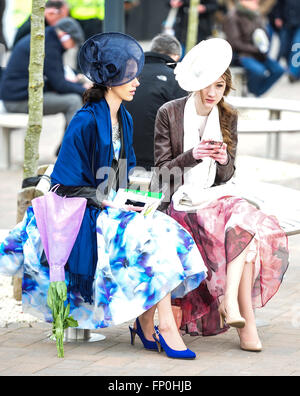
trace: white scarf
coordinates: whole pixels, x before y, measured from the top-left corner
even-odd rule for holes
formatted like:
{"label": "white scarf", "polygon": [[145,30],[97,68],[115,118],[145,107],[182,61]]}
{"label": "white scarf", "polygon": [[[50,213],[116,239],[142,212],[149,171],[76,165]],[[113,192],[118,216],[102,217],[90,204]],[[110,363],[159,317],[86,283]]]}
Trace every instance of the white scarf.
{"label": "white scarf", "polygon": [[[217,169],[215,160],[208,158],[204,158],[199,164],[184,172],[184,183],[174,194],[172,199],[175,207],[183,197],[189,196],[192,201],[197,201],[197,197],[201,194],[201,190],[211,187],[214,183]],[[199,123],[201,123],[196,111],[195,100],[195,93],[187,100],[184,111],[184,152],[185,152],[193,148],[200,142],[199,129]],[[218,107],[214,106],[212,110],[208,116],[202,137],[202,140],[206,140],[223,141],[219,120],[219,114]]]}

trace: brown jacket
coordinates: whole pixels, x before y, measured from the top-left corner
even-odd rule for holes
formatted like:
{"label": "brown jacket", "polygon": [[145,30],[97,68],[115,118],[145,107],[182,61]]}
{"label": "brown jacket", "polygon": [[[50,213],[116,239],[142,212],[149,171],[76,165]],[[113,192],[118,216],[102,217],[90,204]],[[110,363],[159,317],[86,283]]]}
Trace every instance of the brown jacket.
{"label": "brown jacket", "polygon": [[[195,160],[192,153],[192,148],[184,153],[184,109],[188,97],[183,97],[169,102],[163,105],[159,110],[156,117],[154,141],[154,156],[156,170],[158,167],[160,174],[166,167],[169,171],[176,167],[180,168],[182,176],[180,180],[170,180],[170,196],[165,198],[165,203],[161,209],[164,210],[171,200],[172,195],[183,183],[183,174],[184,168],[188,168],[193,167],[203,160]],[[215,185],[219,185],[231,179],[235,171],[235,161],[237,141],[237,116],[233,116],[230,120],[233,146],[230,154],[228,153],[229,162],[225,165],[217,164],[217,172],[215,181]],[[157,190],[162,188],[159,182],[159,178],[156,172],[153,178],[151,185],[151,190]]]}
{"label": "brown jacket", "polygon": [[226,38],[231,45],[234,51],[238,56],[242,56],[251,57],[256,59],[262,61],[264,57],[256,46],[254,45],[252,37],[254,31],[258,28],[265,29],[265,24],[262,17],[258,15],[252,18],[236,9],[232,9],[226,16],[224,20],[224,24],[223,28]]}

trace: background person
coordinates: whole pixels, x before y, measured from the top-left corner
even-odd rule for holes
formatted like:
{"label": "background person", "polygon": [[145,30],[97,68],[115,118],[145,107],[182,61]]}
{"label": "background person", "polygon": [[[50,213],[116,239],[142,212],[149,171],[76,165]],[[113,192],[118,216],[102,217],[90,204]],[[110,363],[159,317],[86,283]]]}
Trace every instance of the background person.
{"label": "background person", "polygon": [[[7,45],[6,40],[3,33],[3,17],[6,7],[6,0],[0,0],[0,44],[3,44],[6,51],[7,47]],[[0,66],[2,66],[2,63],[0,63]]]}
{"label": "background person", "polygon": [[[299,57],[296,56],[296,60],[293,61],[294,56],[297,55],[297,51],[299,51],[300,35],[300,2],[297,0],[278,0],[273,12],[274,23],[279,32],[280,42],[280,48],[278,57],[279,59],[283,57],[286,61],[288,69],[288,77],[290,82],[295,82],[300,80],[300,72]],[[295,45],[296,50],[292,51]]]}
{"label": "background person", "polygon": [[[199,20],[197,38],[197,43],[205,39],[212,35],[212,30],[214,23],[214,15],[218,8],[217,0],[202,0],[198,7]],[[178,12],[176,20],[174,27],[175,35],[180,42],[183,48],[183,53],[185,52],[187,36],[188,23],[190,0],[169,0],[168,3],[170,7],[174,8],[178,8]]]}
{"label": "background person", "polygon": [[[68,17],[69,13],[69,9],[67,3],[62,0],[48,0],[45,5],[45,26],[54,26],[60,19]],[[19,40],[24,37],[28,34],[30,34],[31,24],[31,16],[29,16],[27,20],[19,27],[17,31],[14,39],[13,48]]]}
{"label": "background person", "polygon": [[135,8],[139,6],[140,6],[140,0],[127,0],[129,1],[124,0],[124,4],[125,22],[125,30],[127,30],[129,22],[129,20],[130,12]]}
{"label": "background person", "polygon": [[145,53],[145,65],[139,79],[141,84],[135,95],[134,100],[126,104],[126,107],[132,116],[134,125],[133,144],[136,156],[137,166],[143,167],[149,172],[154,165],[154,127],[157,110],[165,103],[169,101],[186,95],[185,91],[181,89],[175,79],[174,70],[176,63],[181,57],[182,52],[180,42],[174,37],[166,34],[162,34],[153,38],[150,48],[150,51]]}
{"label": "background person", "polygon": [[285,72],[284,68],[275,60],[268,55],[270,45],[264,21],[258,11],[259,4],[259,0],[238,0],[235,8],[227,14],[224,20],[224,32],[227,39],[233,48],[234,54],[241,66],[247,71],[248,91],[256,96],[260,96],[267,92],[279,79]]}
{"label": "background person", "polygon": [[[71,18],[65,18],[58,21],[55,26],[46,28],[45,35],[44,86],[43,109],[45,115],[63,113],[65,117],[66,123],[68,125],[74,114],[82,105],[82,95],[89,84],[83,85],[79,83],[66,80],[63,61],[63,54],[67,50],[83,43],[83,33],[79,24]],[[2,78],[1,89],[1,97],[5,107],[8,112],[17,113],[28,113],[28,85],[29,75],[28,71],[30,51],[30,35],[27,35],[18,42],[12,52]]]}
{"label": "background person", "polygon": [[70,8],[70,16],[77,20],[83,30],[85,40],[97,34],[102,33],[103,29],[103,23],[105,15],[105,0],[67,0]]}

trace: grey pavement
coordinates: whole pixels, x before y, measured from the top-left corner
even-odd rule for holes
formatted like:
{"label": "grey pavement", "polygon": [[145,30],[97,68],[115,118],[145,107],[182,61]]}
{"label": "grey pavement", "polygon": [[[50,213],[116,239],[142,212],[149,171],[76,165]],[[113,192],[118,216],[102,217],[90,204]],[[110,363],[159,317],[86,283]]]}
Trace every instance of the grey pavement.
{"label": "grey pavement", "polygon": [[[98,332],[106,336],[105,340],[93,343],[83,342],[75,342],[65,343],[65,359],[56,358],[56,346],[49,338],[51,325],[43,323],[10,323],[4,328],[0,328],[0,376],[22,375],[45,376],[61,375],[78,376],[177,376],[185,375],[198,376],[234,375],[257,376],[267,375],[276,376],[300,376],[300,235],[289,237],[290,257],[290,265],[278,292],[265,307],[256,311],[260,337],[264,348],[261,353],[253,353],[240,350],[236,330],[231,328],[227,333],[212,337],[197,337],[183,336],[187,346],[197,353],[197,359],[193,361],[177,361],[168,358],[163,354],[144,350],[138,339],[135,346],[131,346],[127,322],[122,325],[104,329]],[[300,136],[294,134],[283,137],[281,162],[265,159],[265,136],[242,136],[239,141],[238,164],[241,173],[252,174],[260,180],[266,180],[300,190]],[[9,229],[15,226],[17,193],[22,180],[23,136],[22,131],[15,131],[13,139],[13,168],[9,170],[0,170],[0,229]],[[59,115],[47,118],[42,134],[40,145],[40,163],[50,163],[55,160],[54,153],[62,135],[63,121]],[[300,83],[290,85],[284,76],[276,86],[265,96],[283,98],[300,99]],[[267,117],[262,113],[248,113],[244,116]],[[299,116],[284,113],[284,117],[295,117],[295,122],[299,122]]]}

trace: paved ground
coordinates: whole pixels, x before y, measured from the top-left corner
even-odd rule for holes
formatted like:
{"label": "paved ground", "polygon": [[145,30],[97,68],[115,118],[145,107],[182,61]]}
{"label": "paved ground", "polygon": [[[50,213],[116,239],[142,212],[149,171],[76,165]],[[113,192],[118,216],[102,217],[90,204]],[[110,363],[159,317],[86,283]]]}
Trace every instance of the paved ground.
{"label": "paved ground", "polygon": [[[136,376],[223,375],[273,375],[288,375],[293,376],[300,375],[300,236],[292,236],[290,240],[290,265],[281,288],[274,298],[261,310],[256,310],[260,334],[264,348],[263,352],[258,354],[239,350],[237,333],[232,329],[225,334],[214,337],[203,338],[184,336],[185,343],[197,353],[197,359],[193,361],[176,361],[161,355],[144,350],[138,340],[135,347],[130,346],[129,339],[128,324],[101,330],[100,334],[106,335],[106,340],[95,343],[65,343],[65,359],[57,359],[55,345],[49,340],[50,326],[42,323],[10,323],[5,327],[0,329],[0,376],[13,375],[34,375],[38,376],[63,375],[85,376],[89,375],[106,376]],[[300,158],[299,153],[300,135],[284,136],[282,150],[282,162],[264,160],[265,146],[265,138],[249,136],[240,138],[239,156],[240,172],[257,176],[257,178],[300,189]],[[1,189],[0,194],[0,229],[8,229],[14,226],[16,214],[16,195],[22,179],[22,133],[18,131],[14,133],[13,149],[14,167],[9,170],[0,170]],[[48,119],[41,138],[40,163],[48,163],[54,160],[53,154],[62,134],[62,118],[59,116]],[[290,85],[284,77],[267,96],[274,97],[300,99],[299,89],[300,84]],[[265,113],[254,116],[265,117]],[[285,117],[295,116],[286,114]]]}

